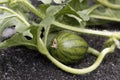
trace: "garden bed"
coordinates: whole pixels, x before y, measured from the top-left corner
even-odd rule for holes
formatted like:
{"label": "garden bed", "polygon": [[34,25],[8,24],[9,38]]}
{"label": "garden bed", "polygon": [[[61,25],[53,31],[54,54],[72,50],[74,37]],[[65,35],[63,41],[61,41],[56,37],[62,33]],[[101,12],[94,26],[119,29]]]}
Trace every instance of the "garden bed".
{"label": "garden bed", "polygon": [[[103,60],[99,67],[93,71],[89,73],[81,75],[71,74],[64,71],[55,66],[47,57],[41,54],[36,50],[28,49],[27,47],[23,46],[14,46],[16,47],[11,47],[3,49],[0,50],[0,80],[119,80],[120,76],[120,54],[119,56],[120,50],[116,48],[114,52],[107,55]],[[103,49],[103,45],[105,41],[107,38],[105,37],[88,34],[84,35],[85,34],[79,34],[88,42],[89,46],[90,46],[100,51]],[[87,26],[87,28],[94,30],[102,30],[115,31],[119,31],[120,29],[120,23],[111,21],[111,22],[102,25],[96,26]],[[97,57],[92,55],[93,54],[87,54],[84,59],[74,64],[68,65],[74,68],[82,68],[87,67],[93,64]],[[37,2],[34,2],[34,0],[32,0],[33,4],[33,5],[37,6]],[[31,19],[37,18],[35,16],[31,16]],[[33,15],[32,13],[31,15]]]}
{"label": "garden bed", "polygon": [[[105,57],[105,58],[99,67],[94,71],[88,74],[80,75],[75,75],[67,73],[58,68],[50,61],[44,56],[39,53],[39,52],[32,50],[29,49],[23,46],[18,46],[20,47],[15,47],[9,48],[2,50],[0,50],[0,79],[3,80],[89,80],[118,80],[120,77],[120,73],[119,75],[120,69],[120,54],[119,56],[120,50],[116,49],[114,53],[112,53]],[[103,37],[89,36],[84,36],[86,40],[89,40],[89,44],[97,49],[101,49],[104,39]],[[90,65],[95,61],[96,57],[89,54],[81,61],[76,64],[70,66],[78,68]],[[110,29],[111,30],[119,30],[119,23],[109,24],[115,27]],[[107,26],[103,26],[107,28],[108,24]]]}

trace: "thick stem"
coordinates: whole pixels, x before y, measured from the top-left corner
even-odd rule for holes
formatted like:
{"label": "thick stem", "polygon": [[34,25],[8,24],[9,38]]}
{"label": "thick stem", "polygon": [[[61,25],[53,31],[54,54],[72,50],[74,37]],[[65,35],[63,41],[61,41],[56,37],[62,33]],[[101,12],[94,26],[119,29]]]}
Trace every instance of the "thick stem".
{"label": "thick stem", "polygon": [[44,55],[47,55],[48,50],[47,49],[45,45],[40,37],[41,32],[40,31],[40,26],[37,30],[37,35],[36,33],[37,37],[36,36],[37,40],[36,42],[37,44],[37,48],[40,53]]}
{"label": "thick stem", "polygon": [[96,56],[99,56],[100,54],[101,53],[97,50],[91,47],[89,47],[87,52],[92,54]]}
{"label": "thick stem", "polygon": [[67,25],[60,23],[56,21],[54,21],[53,24],[54,25],[61,28],[70,30],[82,33],[90,34],[103,36],[108,37],[110,37],[114,34],[116,34],[116,32],[114,33],[115,32],[102,31],[93,30],[89,29],[79,28]]}
{"label": "thick stem", "polygon": [[105,20],[108,20],[120,22],[120,19],[118,18],[116,18],[104,16],[92,14],[90,14],[90,17],[93,18]]}
{"label": "thick stem", "polygon": [[120,5],[118,4],[113,4],[111,3],[107,0],[97,0],[98,2],[110,8],[116,9],[120,9]]}
{"label": "thick stem", "polygon": [[92,63],[94,64],[89,67],[81,69],[78,69],[72,68],[61,63],[54,58],[48,53],[46,56],[57,66],[61,69],[67,72],[74,74],[85,74],[90,72],[96,69],[100,64],[103,60],[106,54],[110,53],[108,52],[113,52],[115,47],[115,45],[110,46],[112,47],[106,48],[99,54],[99,55],[97,59],[94,63]]}
{"label": "thick stem", "polygon": [[40,18],[43,19],[44,17],[44,15],[43,15],[31,4],[27,1],[25,0],[19,0],[17,1],[23,4],[28,8],[30,9],[28,10],[30,10],[34,13]]}
{"label": "thick stem", "polygon": [[41,38],[38,38],[37,41],[37,48],[40,53],[44,55],[48,55],[47,51],[48,53],[48,51],[46,47]]}
{"label": "thick stem", "polygon": [[50,28],[50,26],[46,27],[45,31],[45,35],[44,40],[45,45],[47,45],[47,41]]}

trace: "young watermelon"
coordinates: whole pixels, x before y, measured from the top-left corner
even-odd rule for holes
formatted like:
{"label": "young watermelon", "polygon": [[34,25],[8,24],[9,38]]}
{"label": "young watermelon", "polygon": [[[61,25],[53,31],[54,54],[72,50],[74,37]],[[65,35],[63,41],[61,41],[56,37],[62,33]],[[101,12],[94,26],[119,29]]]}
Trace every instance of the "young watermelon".
{"label": "young watermelon", "polygon": [[88,45],[85,40],[81,37],[77,35],[72,32],[63,31],[59,33],[57,33],[59,34],[55,36],[52,41],[49,47],[49,52],[50,50],[51,55],[59,61],[66,64],[73,63],[79,61],[82,57],[83,59],[83,57],[86,53],[88,49]]}

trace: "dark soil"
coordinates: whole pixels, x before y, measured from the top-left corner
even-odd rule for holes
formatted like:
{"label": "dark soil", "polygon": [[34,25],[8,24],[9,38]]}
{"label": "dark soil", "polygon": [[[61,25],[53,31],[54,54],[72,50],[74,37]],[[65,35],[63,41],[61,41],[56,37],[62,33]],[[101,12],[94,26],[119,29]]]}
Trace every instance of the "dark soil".
{"label": "dark soil", "polygon": [[[0,80],[119,80],[120,78],[120,54],[119,56],[120,50],[116,49],[114,53],[112,53],[105,57],[105,58],[99,67],[94,71],[88,74],[82,75],[75,75],[67,73],[63,71],[58,68],[52,63],[46,57],[42,55],[38,52],[33,50],[27,49],[27,48],[23,46],[18,46],[20,47],[13,47],[2,50],[0,50]],[[103,49],[102,48],[103,43],[106,38],[105,38],[98,36],[97,37],[92,35],[86,35],[88,36],[83,36],[89,43],[89,45],[99,50]],[[91,55],[92,54],[88,54],[83,60],[73,65],[70,66],[78,68],[85,67],[86,67],[90,65],[95,61],[96,57]],[[111,28],[113,27],[109,26],[110,27],[109,30],[119,30],[118,26]],[[113,26],[116,24],[120,25],[118,24],[120,23],[113,23],[115,24],[109,24]],[[108,25],[104,26],[107,30]]]}
{"label": "dark soil", "polygon": [[[23,46],[18,46],[20,47],[13,47],[1,50],[0,51],[0,80],[119,80],[120,78],[120,50],[116,49],[114,53],[112,53],[105,57],[105,58],[99,67],[94,71],[88,74],[82,75],[75,75],[67,73],[63,71],[58,68],[49,60],[44,56],[42,55],[38,52],[33,50],[27,49],[27,48]],[[88,35],[83,37],[88,41],[89,45],[99,50],[103,49],[102,48],[103,43],[106,38],[105,38],[98,36],[97,37],[92,35]],[[96,57],[91,55],[92,54],[88,54],[83,60],[73,65],[70,66],[78,68],[82,67],[86,67],[92,64],[96,59]],[[102,26],[97,26],[96,28],[100,29],[115,30],[120,30],[120,24],[118,23],[112,23]]]}

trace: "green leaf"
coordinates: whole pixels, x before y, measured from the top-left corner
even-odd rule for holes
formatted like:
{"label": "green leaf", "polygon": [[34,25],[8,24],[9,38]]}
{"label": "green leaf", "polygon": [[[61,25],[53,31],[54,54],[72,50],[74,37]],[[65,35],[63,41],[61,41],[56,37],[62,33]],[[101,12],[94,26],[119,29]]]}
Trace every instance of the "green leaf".
{"label": "green leaf", "polygon": [[49,4],[53,1],[51,0],[37,0],[43,2],[45,4]]}
{"label": "green leaf", "polygon": [[48,16],[50,17],[46,17],[41,21],[40,25],[45,27],[49,26],[53,23],[55,19],[54,16]]}
{"label": "green leaf", "polygon": [[[9,0],[8,4],[6,4],[7,7],[13,9],[15,11],[20,10],[18,11],[25,12],[30,12],[29,8],[24,5],[22,5],[24,4],[20,2],[22,1],[16,0]],[[27,2],[31,4],[31,0],[26,0]]]}
{"label": "green leaf", "polygon": [[41,21],[40,25],[45,27],[50,26],[55,19],[54,16],[56,14],[62,9],[62,6],[51,6],[46,9],[46,14],[45,18]]}
{"label": "green leaf", "polygon": [[42,13],[40,14],[44,15],[45,18],[46,15],[46,11],[49,6],[50,8],[50,5],[48,4],[40,4],[38,10]]}
{"label": "green leaf", "polygon": [[88,0],[71,0],[68,4],[75,10],[77,11],[85,9],[89,7],[89,5]]}
{"label": "green leaf", "polygon": [[78,16],[79,18],[79,14],[69,5],[67,5],[57,13],[56,18],[62,15],[68,14],[72,14]]}
{"label": "green leaf", "polygon": [[97,1],[105,4],[106,3],[109,5],[113,4],[111,5],[116,5],[120,4],[120,0],[106,0],[102,2],[102,0],[99,0]]}
{"label": "green leaf", "polygon": [[0,0],[0,4],[3,3],[5,3],[9,1],[10,0]]}
{"label": "green leaf", "polygon": [[46,46],[45,45],[40,37],[40,36],[42,32],[41,31],[43,27],[37,26],[31,26],[30,32],[33,36],[33,38],[31,40],[33,43],[34,44],[38,47],[36,47],[38,50],[39,51],[43,54],[46,54],[47,50]]}
{"label": "green leaf", "polygon": [[35,47],[36,46],[32,41],[28,40],[20,33],[16,33],[14,36],[9,39],[4,41],[0,43],[0,49],[1,49],[14,46],[24,45],[31,46]]}
{"label": "green leaf", "polygon": [[63,2],[65,2],[65,0],[53,0],[55,3],[60,4]]}
{"label": "green leaf", "polygon": [[[80,27],[84,27],[83,28],[86,26],[86,22],[85,22],[80,18],[74,15],[68,14],[67,13],[68,16],[75,19],[75,21],[79,22]],[[70,23],[74,20],[72,18],[72,21]],[[75,26],[75,25],[74,24],[74,26]],[[77,26],[77,25],[76,24],[76,26]]]}
{"label": "green leaf", "polygon": [[[33,26],[31,26],[29,30],[30,30],[31,35],[27,34],[29,35],[24,35],[24,33],[17,33],[11,37],[11,38],[4,41],[0,43],[0,47],[1,49],[14,46],[18,46],[23,45],[28,47],[32,47],[36,48],[37,46],[37,41],[39,35],[41,35],[37,33],[39,32],[37,31],[39,27]],[[30,40],[25,37],[26,36],[31,37],[31,39]],[[40,30],[39,33],[41,32]],[[32,34],[32,38],[31,36]]]}
{"label": "green leaf", "polygon": [[48,16],[52,16],[58,13],[63,7],[64,6],[50,6],[46,11],[46,15]]}
{"label": "green leaf", "polygon": [[17,13],[27,21],[29,21],[30,20],[30,16],[32,16],[28,13],[30,12],[26,12],[20,11],[19,9],[15,11],[17,12]]}
{"label": "green leaf", "polygon": [[89,19],[91,20],[87,21],[87,25],[94,25],[92,26],[98,25],[102,25],[110,22],[111,21],[105,20],[98,19],[92,18]]}
{"label": "green leaf", "polygon": [[89,11],[85,10],[81,10],[83,11],[79,11],[77,12],[84,21],[88,21],[90,19],[88,14],[86,13]]}
{"label": "green leaf", "polygon": [[[78,16],[75,16],[71,14],[66,14],[68,15],[63,15],[57,19],[58,21],[64,24],[67,24],[73,26],[79,26],[80,25],[79,21],[81,21],[81,19],[78,21],[74,18]],[[70,16],[71,15],[73,16]]]}
{"label": "green leaf", "polygon": [[[86,23],[84,20],[86,20],[82,18],[85,18],[79,13],[77,13],[73,8],[72,9],[70,5],[66,5],[63,9],[56,14],[56,19],[61,22],[65,24],[71,25],[74,26],[80,26],[84,27]],[[84,25],[83,26],[83,24],[84,24]]]}
{"label": "green leaf", "polygon": [[120,21],[120,17],[119,13],[120,15],[120,10],[116,9],[107,8],[102,6],[100,6],[100,7],[96,9],[92,12],[90,13],[90,17],[94,18],[107,20],[116,21]]}
{"label": "green leaf", "polygon": [[15,27],[17,31],[18,32],[22,33],[23,32],[27,29],[28,29],[28,26],[27,26],[17,18],[16,19],[16,15],[6,12],[0,15],[0,34],[2,34],[2,32],[3,32],[5,28],[12,26],[16,26]]}
{"label": "green leaf", "polygon": [[62,4],[60,3],[65,2],[65,0],[37,0],[43,2],[44,4],[48,4],[52,3],[52,1],[57,4]]}
{"label": "green leaf", "polygon": [[55,21],[55,17],[54,17],[62,8],[62,6],[51,6],[47,8],[46,11],[47,12],[44,12],[46,16],[45,17],[42,21],[41,20],[40,26],[44,27],[45,31],[43,33],[43,37],[45,45],[47,41],[47,37],[51,24]]}
{"label": "green leaf", "polygon": [[116,4],[120,4],[120,0],[109,0],[111,3]]}
{"label": "green leaf", "polygon": [[76,16],[71,14],[67,14],[69,17],[74,18],[75,18],[79,23],[83,20],[81,19],[80,18]]}

